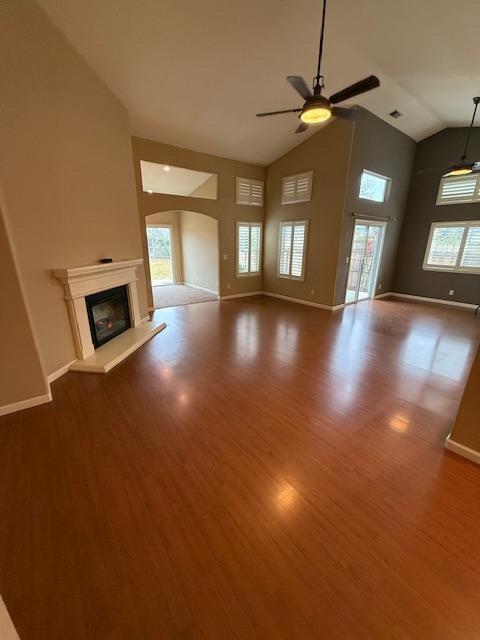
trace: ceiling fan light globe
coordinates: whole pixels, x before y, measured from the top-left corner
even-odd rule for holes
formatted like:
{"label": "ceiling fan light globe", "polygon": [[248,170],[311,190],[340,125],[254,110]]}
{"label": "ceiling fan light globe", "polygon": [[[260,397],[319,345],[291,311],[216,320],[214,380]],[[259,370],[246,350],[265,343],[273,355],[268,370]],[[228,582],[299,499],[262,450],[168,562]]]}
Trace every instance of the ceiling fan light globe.
{"label": "ceiling fan light globe", "polygon": [[463,168],[453,169],[446,174],[444,175],[449,176],[454,176],[467,175],[471,173],[473,171],[471,167],[469,168]]}
{"label": "ceiling fan light globe", "polygon": [[331,117],[331,110],[325,107],[313,106],[303,110],[300,116],[300,118],[304,123],[309,124],[315,124],[323,122],[327,120]]}

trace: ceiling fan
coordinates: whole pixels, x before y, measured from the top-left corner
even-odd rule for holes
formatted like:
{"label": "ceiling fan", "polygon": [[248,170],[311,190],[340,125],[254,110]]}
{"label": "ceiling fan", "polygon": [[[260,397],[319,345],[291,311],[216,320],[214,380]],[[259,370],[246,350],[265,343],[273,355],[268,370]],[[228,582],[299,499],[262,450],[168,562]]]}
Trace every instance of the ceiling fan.
{"label": "ceiling fan", "polygon": [[309,88],[303,78],[299,76],[287,76],[287,80],[305,101],[302,108],[280,110],[271,112],[258,113],[256,117],[262,117],[287,113],[299,113],[300,123],[294,133],[300,133],[306,131],[310,125],[328,121],[331,117],[348,118],[352,117],[352,109],[331,106],[381,86],[379,80],[376,76],[372,75],[349,86],[327,98],[321,94],[325,86],[324,79],[320,72],[324,37],[326,6],[326,0],[324,0],[318,59],[317,72],[313,82],[313,93]]}
{"label": "ceiling fan", "polygon": [[[480,160],[474,161],[473,162],[467,159],[467,154],[472,131],[473,129],[477,110],[480,103],[480,97],[473,97],[474,109],[470,125],[468,131],[464,151],[459,161],[450,166],[446,173],[443,173],[442,177],[461,176],[480,172]],[[445,172],[445,167],[437,167],[422,169],[417,170],[415,175],[421,175],[433,173]]]}
{"label": "ceiling fan", "polygon": [[474,109],[470,126],[468,132],[464,152],[459,162],[451,166],[448,172],[443,177],[450,176],[466,175],[471,173],[480,171],[480,161],[472,162],[467,160],[467,152],[478,106],[480,102],[480,97],[473,97]]}

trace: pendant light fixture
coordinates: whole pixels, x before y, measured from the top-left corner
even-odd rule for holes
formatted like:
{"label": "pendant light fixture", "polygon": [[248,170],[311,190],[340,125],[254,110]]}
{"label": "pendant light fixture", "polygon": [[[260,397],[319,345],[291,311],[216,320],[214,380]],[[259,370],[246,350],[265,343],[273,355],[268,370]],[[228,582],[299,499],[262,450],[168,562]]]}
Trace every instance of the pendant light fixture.
{"label": "pendant light fixture", "polygon": [[444,176],[458,176],[470,174],[474,171],[475,162],[471,162],[467,160],[467,152],[478,106],[480,102],[480,97],[473,97],[474,106],[475,104],[471,123],[468,132],[464,152],[459,162],[453,165]]}

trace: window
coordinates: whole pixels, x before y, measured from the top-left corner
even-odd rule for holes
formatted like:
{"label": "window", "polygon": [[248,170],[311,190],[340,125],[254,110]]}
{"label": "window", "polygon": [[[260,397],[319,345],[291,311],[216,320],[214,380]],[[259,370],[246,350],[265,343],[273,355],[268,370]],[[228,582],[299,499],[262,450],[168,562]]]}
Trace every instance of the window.
{"label": "window", "polygon": [[261,268],[261,243],[262,227],[261,223],[251,222],[237,222],[237,276],[259,275]]}
{"label": "window", "polygon": [[374,202],[383,203],[387,199],[389,186],[391,181],[390,178],[377,174],[367,170],[364,170],[361,177],[359,194],[359,198],[369,200]]}
{"label": "window", "polygon": [[282,182],[282,204],[286,204],[306,202],[311,200],[313,176],[313,170],[305,173],[283,177]]}
{"label": "window", "polygon": [[480,221],[471,221],[469,222],[460,222],[432,223],[423,266],[424,270],[429,270],[472,273],[480,273]]}
{"label": "window", "polygon": [[456,204],[474,202],[480,201],[480,173],[473,173],[468,175],[458,176],[449,176],[443,177],[440,181],[436,204],[441,205]]}
{"label": "window", "polygon": [[278,277],[303,280],[305,276],[305,267],[306,241],[308,226],[308,221],[305,220],[301,221],[285,221],[280,224],[278,264]]}
{"label": "window", "polygon": [[264,185],[263,181],[249,178],[237,177],[236,180],[236,204],[242,205],[263,206],[263,199]]}

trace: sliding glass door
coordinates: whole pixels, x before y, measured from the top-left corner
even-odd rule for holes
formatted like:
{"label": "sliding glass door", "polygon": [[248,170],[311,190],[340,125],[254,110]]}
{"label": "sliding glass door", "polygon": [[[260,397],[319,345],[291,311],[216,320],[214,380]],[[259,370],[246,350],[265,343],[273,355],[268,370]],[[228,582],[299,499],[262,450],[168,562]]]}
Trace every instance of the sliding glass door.
{"label": "sliding glass door", "polygon": [[370,298],[374,296],[386,224],[385,222],[374,222],[358,220],[355,224],[350,257],[346,292],[345,305]]}

